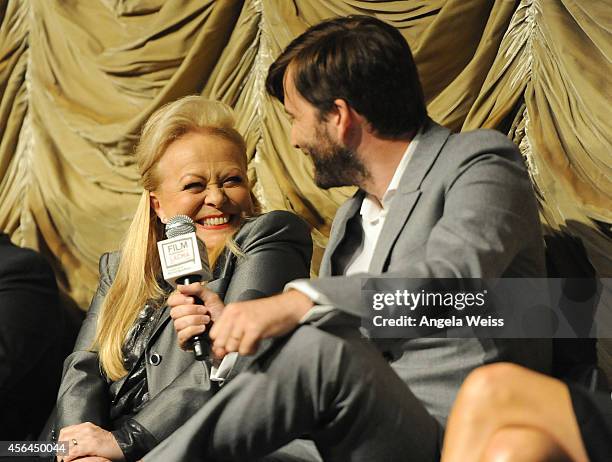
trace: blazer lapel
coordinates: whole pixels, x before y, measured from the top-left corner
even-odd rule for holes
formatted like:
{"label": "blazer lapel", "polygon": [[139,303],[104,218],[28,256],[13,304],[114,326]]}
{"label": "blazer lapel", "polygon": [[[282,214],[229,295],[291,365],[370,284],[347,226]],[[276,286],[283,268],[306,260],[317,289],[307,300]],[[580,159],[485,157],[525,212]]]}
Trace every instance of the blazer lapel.
{"label": "blazer lapel", "polygon": [[420,187],[423,180],[435,161],[451,132],[430,120],[428,125],[419,138],[417,147],[409,161],[400,183],[396,196],[392,199],[383,228],[379,237],[369,269],[371,273],[380,274],[385,270],[385,264],[394,245],[406,223],[421,193]]}
{"label": "blazer lapel", "polygon": [[166,304],[162,309],[163,311],[156,327],[147,342],[137,361],[135,361],[132,367],[125,376],[120,379],[123,383],[121,384],[117,393],[117,396],[121,396],[124,391],[125,383],[126,380],[135,368],[139,365],[141,361],[146,361],[146,355],[148,351],[149,346],[159,334],[163,329],[163,328],[168,322],[170,318],[170,309]]}
{"label": "blazer lapel", "polygon": [[345,235],[348,220],[352,218],[359,210],[365,194],[362,190],[360,190],[339,209],[334,218],[332,231],[325,251],[322,259],[319,273],[319,277],[331,276],[332,272],[332,259],[334,254]]}
{"label": "blazer lapel", "polygon": [[[162,331],[165,326],[169,321],[170,317],[170,309],[168,305],[166,305],[162,308],[162,312],[159,320],[153,332],[147,342],[147,347],[152,344]],[[147,349],[145,347],[145,352]]]}

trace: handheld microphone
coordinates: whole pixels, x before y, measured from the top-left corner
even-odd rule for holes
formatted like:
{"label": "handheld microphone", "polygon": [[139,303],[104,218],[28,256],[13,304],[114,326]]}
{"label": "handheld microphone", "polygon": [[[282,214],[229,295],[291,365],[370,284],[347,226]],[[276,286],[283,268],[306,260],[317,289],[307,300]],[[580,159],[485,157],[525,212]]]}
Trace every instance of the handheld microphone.
{"label": "handheld microphone", "polygon": [[[208,257],[205,245],[195,235],[195,225],[192,219],[185,215],[176,215],[169,220],[164,229],[167,239],[157,242],[164,279],[175,288],[179,284],[186,285],[194,282],[211,281],[212,275],[209,266]],[[213,323],[209,323],[205,333],[191,338],[196,359],[201,361],[205,359],[210,349],[210,341],[208,337],[208,332]],[[196,304],[204,304],[198,297],[194,297]]]}

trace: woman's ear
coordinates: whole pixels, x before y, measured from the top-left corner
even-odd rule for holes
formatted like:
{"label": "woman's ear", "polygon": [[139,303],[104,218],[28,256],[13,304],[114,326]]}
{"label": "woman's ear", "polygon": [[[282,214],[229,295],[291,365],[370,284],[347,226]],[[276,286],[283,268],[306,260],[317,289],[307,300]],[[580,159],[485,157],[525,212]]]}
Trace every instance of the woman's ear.
{"label": "woman's ear", "polygon": [[167,218],[163,212],[161,205],[157,196],[153,191],[149,192],[150,199],[150,203],[151,207],[155,213],[161,221],[161,222],[165,224],[167,222]]}

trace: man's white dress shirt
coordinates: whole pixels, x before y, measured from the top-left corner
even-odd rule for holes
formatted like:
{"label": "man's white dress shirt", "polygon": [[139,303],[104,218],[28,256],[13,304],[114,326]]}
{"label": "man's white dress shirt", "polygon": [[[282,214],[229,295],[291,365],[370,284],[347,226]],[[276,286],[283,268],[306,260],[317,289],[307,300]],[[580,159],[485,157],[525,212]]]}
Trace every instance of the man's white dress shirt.
{"label": "man's white dress shirt", "polygon": [[[401,159],[389,184],[380,204],[377,198],[369,194],[364,197],[358,217],[362,228],[364,239],[360,253],[346,269],[345,275],[349,276],[355,274],[368,272],[378,240],[380,235],[392,200],[395,196],[401,179],[406,169],[410,159],[417,146],[421,132],[419,131],[410,143]],[[287,284],[283,290],[296,289],[308,296],[316,304],[301,318],[300,323],[304,323],[316,321],[329,312],[334,309],[325,296],[314,289],[309,283],[309,279],[300,279]]]}

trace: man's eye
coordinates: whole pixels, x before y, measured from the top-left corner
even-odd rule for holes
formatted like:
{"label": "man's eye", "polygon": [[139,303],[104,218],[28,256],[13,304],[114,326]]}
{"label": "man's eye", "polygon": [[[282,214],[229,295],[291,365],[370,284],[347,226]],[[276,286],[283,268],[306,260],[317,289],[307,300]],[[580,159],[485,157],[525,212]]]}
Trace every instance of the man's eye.
{"label": "man's eye", "polygon": [[186,185],[185,185],[184,189],[186,190],[191,189],[200,189],[204,187],[203,183],[199,182],[193,182]]}
{"label": "man's eye", "polygon": [[229,177],[224,180],[224,184],[237,184],[242,183],[242,177],[238,176],[233,176]]}

